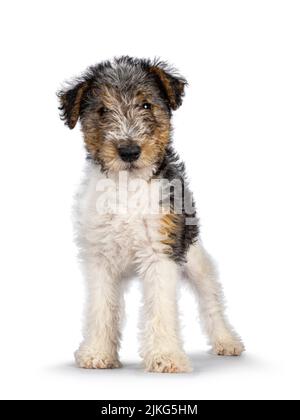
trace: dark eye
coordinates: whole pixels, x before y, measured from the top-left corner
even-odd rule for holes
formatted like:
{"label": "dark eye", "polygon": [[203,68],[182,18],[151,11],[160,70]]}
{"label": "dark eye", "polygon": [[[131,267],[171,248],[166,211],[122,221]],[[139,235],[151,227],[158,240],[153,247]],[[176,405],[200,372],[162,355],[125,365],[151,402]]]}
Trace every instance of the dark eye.
{"label": "dark eye", "polygon": [[142,105],[143,109],[147,110],[151,110],[152,109],[152,105],[149,103],[145,103]]}
{"label": "dark eye", "polygon": [[101,117],[102,116],[108,112],[109,110],[109,109],[105,107],[101,107],[98,111],[98,113]]}

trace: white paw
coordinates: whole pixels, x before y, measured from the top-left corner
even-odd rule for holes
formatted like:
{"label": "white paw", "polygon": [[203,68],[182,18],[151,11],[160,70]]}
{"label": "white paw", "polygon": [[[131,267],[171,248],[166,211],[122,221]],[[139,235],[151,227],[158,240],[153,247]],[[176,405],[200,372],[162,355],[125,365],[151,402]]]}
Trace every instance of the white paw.
{"label": "white paw", "polygon": [[220,338],[216,340],[213,346],[213,350],[214,354],[221,356],[240,356],[245,350],[245,348],[241,340],[232,336],[221,338]]}
{"label": "white paw", "polygon": [[146,371],[150,372],[161,373],[182,373],[191,372],[191,367],[189,361],[185,355],[180,353],[162,353],[164,354],[159,354],[147,357],[145,361],[145,365]]}
{"label": "white paw", "polygon": [[120,368],[121,364],[117,358],[109,355],[86,348],[78,350],[75,354],[75,360],[78,367],[86,369],[111,369]]}

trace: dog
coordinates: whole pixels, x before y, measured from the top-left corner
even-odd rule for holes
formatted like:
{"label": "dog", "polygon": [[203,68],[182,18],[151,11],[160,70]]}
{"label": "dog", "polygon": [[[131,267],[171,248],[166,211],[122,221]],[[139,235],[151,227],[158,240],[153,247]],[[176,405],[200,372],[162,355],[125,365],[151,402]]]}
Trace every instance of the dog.
{"label": "dog", "polygon": [[87,300],[83,342],[75,354],[76,363],[80,368],[95,369],[108,369],[121,367],[118,354],[120,348],[124,284],[126,279],[135,273],[141,280],[144,304],[140,352],[146,371],[166,373],[190,372],[191,366],[180,339],[177,309],[177,287],[180,277],[186,278],[193,288],[198,298],[205,331],[215,354],[225,356],[239,356],[244,350],[244,345],[225,317],[221,289],[214,264],[202,244],[199,233],[199,225],[193,199],[186,180],[185,168],[172,146],[172,113],[181,106],[187,82],[178,72],[164,62],[157,60],[140,59],[124,56],[89,67],[85,73],[58,92],[61,118],[71,130],[80,119],[87,156],[85,176],[76,200],[76,236],[83,270],[87,285]]}

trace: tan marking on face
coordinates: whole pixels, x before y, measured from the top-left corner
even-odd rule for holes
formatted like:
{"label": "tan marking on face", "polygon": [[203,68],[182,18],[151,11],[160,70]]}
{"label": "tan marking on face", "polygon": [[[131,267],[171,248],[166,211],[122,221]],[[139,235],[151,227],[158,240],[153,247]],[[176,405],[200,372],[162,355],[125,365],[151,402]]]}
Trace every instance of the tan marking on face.
{"label": "tan marking on face", "polygon": [[[117,146],[112,142],[106,142],[104,138],[105,128],[98,112],[100,110],[95,110],[95,112],[87,115],[82,122],[82,130],[84,134],[84,138],[86,149],[94,160],[101,162],[105,169],[108,169],[118,158]],[[100,89],[97,88],[93,90],[93,95],[101,97],[101,105],[108,108],[115,106],[118,100],[113,90],[106,86],[104,86]]]}
{"label": "tan marking on face", "polygon": [[112,142],[105,142],[101,136],[101,132],[95,130],[85,131],[84,137],[86,148],[94,160],[102,162],[104,169],[108,169],[112,167],[119,159],[118,151],[116,145]]}
{"label": "tan marking on face", "polygon": [[[169,144],[171,127],[169,113],[152,99],[150,92],[144,91],[140,91],[131,99],[122,97],[120,93],[114,88],[110,86],[104,86],[94,90],[93,94],[95,98],[99,98],[99,105],[94,107],[94,111],[84,116],[82,124],[86,147],[92,158],[101,163],[104,168],[114,171],[124,170],[128,169],[128,163],[122,161],[117,150],[123,142],[133,142],[138,144],[141,148],[141,155],[139,159],[131,165],[133,169],[142,169],[146,167],[150,167],[160,163],[164,156],[166,148]],[[151,110],[147,111],[143,111],[140,106],[145,102],[149,102],[152,106]],[[107,113],[102,116],[99,113],[102,106],[108,109]]]}
{"label": "tan marking on face", "polygon": [[142,105],[144,103],[151,103],[152,101],[151,93],[139,91],[135,96],[135,100],[136,104],[140,104]]}
{"label": "tan marking on face", "polygon": [[[102,162],[104,162],[106,167],[109,168],[113,168],[114,165],[120,160],[117,148],[114,143],[108,142],[109,143],[104,143],[101,150],[99,151],[99,155]],[[121,165],[117,165],[118,167]]]}
{"label": "tan marking on face", "polygon": [[171,127],[169,119],[164,116],[160,116],[160,121],[158,120],[159,125],[155,128],[153,134],[145,139],[141,146],[142,147],[141,160],[145,166],[153,164],[162,160],[165,153],[166,148],[170,141],[170,135]]}

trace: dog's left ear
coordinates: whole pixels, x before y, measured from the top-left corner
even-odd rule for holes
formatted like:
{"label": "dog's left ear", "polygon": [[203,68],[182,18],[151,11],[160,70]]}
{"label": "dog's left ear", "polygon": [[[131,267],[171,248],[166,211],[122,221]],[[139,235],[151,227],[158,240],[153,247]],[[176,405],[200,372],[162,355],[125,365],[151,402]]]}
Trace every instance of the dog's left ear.
{"label": "dog's left ear", "polygon": [[166,98],[171,109],[174,110],[178,109],[181,105],[184,94],[185,86],[187,85],[187,81],[182,77],[176,74],[174,70],[169,68],[167,64],[159,62],[153,65],[149,68],[150,73],[154,75],[160,88],[161,88]]}
{"label": "dog's left ear", "polygon": [[60,103],[61,118],[70,129],[72,129],[75,127],[79,117],[84,107],[84,103],[89,86],[90,88],[88,81],[81,81],[74,86],[68,89],[58,92],[58,96]]}

